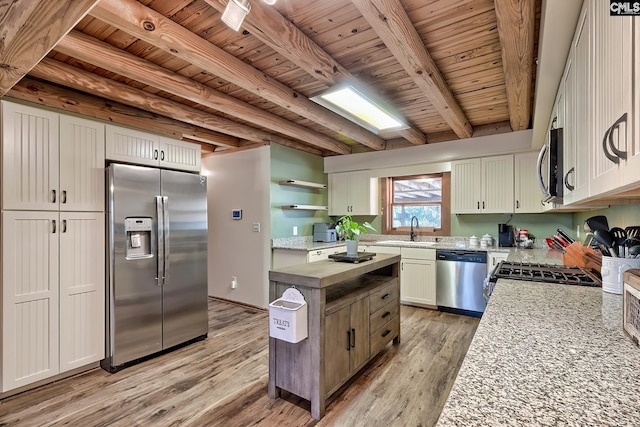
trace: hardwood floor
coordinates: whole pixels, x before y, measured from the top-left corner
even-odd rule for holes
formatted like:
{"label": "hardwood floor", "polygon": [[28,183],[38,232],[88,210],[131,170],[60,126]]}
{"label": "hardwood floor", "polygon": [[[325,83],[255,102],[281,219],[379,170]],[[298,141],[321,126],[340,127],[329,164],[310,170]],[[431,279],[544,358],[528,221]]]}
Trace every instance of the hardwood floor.
{"label": "hardwood floor", "polygon": [[273,425],[288,426],[411,426],[430,426],[435,424],[478,324],[479,319],[406,306],[401,307],[402,343],[398,346],[390,346],[367,365],[348,388],[328,405],[325,417],[319,423],[310,417],[309,402],[283,392],[283,398],[270,400],[267,395],[268,365],[268,316],[266,312],[226,302],[209,299],[209,335],[207,339],[113,374],[98,369],[26,392],[0,401],[0,426],[226,426]]}

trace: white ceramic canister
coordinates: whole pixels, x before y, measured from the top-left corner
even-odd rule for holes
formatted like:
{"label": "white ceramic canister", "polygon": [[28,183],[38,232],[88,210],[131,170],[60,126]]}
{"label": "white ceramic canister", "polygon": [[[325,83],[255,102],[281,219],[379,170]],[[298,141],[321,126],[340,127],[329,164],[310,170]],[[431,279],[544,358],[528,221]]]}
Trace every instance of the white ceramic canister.
{"label": "white ceramic canister", "polygon": [[622,294],[623,286],[622,276],[625,271],[631,268],[640,268],[640,259],[620,258],[616,257],[602,256],[602,263],[601,273],[602,279],[602,287],[603,291],[615,294]]}
{"label": "white ceramic canister", "polygon": [[478,246],[479,244],[479,239],[478,237],[474,235],[469,238],[469,245],[472,246]]}

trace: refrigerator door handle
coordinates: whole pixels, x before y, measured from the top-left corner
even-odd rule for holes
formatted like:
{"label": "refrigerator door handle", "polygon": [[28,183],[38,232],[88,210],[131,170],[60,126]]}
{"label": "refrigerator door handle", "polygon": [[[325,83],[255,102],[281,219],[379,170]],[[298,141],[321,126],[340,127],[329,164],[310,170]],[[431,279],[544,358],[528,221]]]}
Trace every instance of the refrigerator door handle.
{"label": "refrigerator door handle", "polygon": [[169,219],[168,196],[162,197],[163,201],[163,211],[164,233],[164,271],[163,282],[166,283],[169,279],[169,265],[170,247],[169,240],[170,234]]}
{"label": "refrigerator door handle", "polygon": [[157,227],[157,255],[156,259],[157,267],[157,271],[156,275],[157,285],[160,286],[163,284],[163,266],[165,257],[164,256],[164,217],[163,200],[162,196],[156,196]]}

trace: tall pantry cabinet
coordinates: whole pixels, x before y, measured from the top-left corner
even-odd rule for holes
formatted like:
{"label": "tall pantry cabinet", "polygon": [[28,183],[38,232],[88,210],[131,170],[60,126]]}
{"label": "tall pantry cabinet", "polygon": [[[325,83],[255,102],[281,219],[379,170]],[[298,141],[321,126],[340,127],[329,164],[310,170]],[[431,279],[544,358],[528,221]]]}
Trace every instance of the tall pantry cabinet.
{"label": "tall pantry cabinet", "polygon": [[18,104],[1,101],[2,130],[2,265],[2,310],[1,391],[6,392],[104,359],[105,220],[104,205],[104,124]]}

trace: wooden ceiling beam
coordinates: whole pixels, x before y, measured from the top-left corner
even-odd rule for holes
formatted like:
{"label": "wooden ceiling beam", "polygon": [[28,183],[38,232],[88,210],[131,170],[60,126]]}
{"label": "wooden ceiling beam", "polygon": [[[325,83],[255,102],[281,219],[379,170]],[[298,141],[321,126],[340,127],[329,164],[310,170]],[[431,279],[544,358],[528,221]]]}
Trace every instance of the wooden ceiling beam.
{"label": "wooden ceiling beam", "polygon": [[[280,14],[277,10],[261,1],[251,1],[251,12],[244,18],[243,25],[251,34],[301,68],[314,78],[330,86],[342,82],[352,82],[357,88],[364,85],[327,52],[318,45],[296,26]],[[421,145],[427,142],[426,136],[415,127],[411,126],[409,128],[396,132],[414,145]],[[223,13],[229,0],[206,0],[206,2],[219,12]]]}
{"label": "wooden ceiling beam", "polygon": [[146,111],[138,109],[106,99],[78,92],[45,82],[33,79],[27,76],[12,88],[6,95],[14,98],[32,102],[45,106],[57,108],[74,113],[108,121],[114,123],[152,131],[176,139],[191,139],[217,146],[240,147],[247,143],[234,137],[218,133]]}
{"label": "wooden ceiling beam", "polygon": [[90,10],[100,0],[55,0],[9,0],[0,2],[0,97],[4,95],[46,55],[64,35],[68,33]]}
{"label": "wooden ceiling beam", "polygon": [[283,134],[334,153],[343,154],[351,154],[351,148],[345,144],[322,134],[311,130],[244,102],[183,76],[179,75],[151,62],[135,56],[96,39],[73,30],[56,46],[55,50],[80,60],[167,92],[263,127]]}
{"label": "wooden ceiling beam", "polygon": [[112,0],[101,2],[91,11],[91,15],[108,24],[137,37],[152,45],[216,75],[250,92],[327,128],[346,136],[359,143],[376,150],[384,149],[384,140],[334,113],[327,110],[273,78],[268,76],[162,15],[134,0]]}
{"label": "wooden ceiling beam", "polygon": [[467,138],[472,136],[473,130],[461,107],[455,99],[431,56],[428,52],[416,30],[399,0],[351,0],[381,39],[435,108],[459,138]]}
{"label": "wooden ceiling beam", "polygon": [[46,58],[33,68],[30,75],[85,92],[93,93],[132,106],[177,119],[181,121],[218,132],[259,143],[268,144],[272,141],[287,144],[294,142],[277,136],[203,111],[129,86],[57,61]]}
{"label": "wooden ceiling beam", "polygon": [[528,129],[531,116],[532,84],[534,64],[535,0],[501,0],[495,2],[498,33],[500,41],[511,128],[515,131]]}

